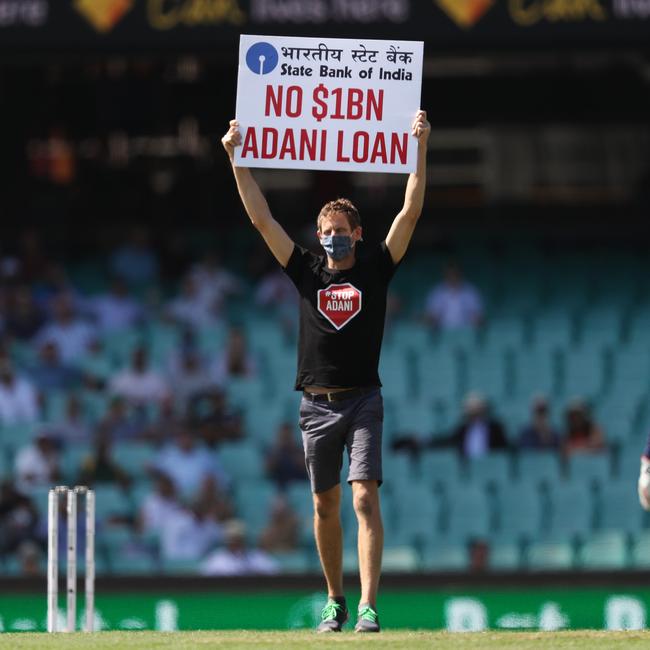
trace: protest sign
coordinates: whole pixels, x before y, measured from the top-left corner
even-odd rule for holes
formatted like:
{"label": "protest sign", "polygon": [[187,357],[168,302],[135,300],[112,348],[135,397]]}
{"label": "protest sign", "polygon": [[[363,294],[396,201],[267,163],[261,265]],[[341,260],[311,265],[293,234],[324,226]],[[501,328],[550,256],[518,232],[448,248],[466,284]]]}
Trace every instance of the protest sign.
{"label": "protest sign", "polygon": [[238,166],[255,167],[409,173],[416,168],[417,141],[411,134],[411,125],[420,106],[423,42],[355,39],[281,37],[241,35],[240,44],[236,115],[242,135],[242,146],[236,148],[235,161]]}

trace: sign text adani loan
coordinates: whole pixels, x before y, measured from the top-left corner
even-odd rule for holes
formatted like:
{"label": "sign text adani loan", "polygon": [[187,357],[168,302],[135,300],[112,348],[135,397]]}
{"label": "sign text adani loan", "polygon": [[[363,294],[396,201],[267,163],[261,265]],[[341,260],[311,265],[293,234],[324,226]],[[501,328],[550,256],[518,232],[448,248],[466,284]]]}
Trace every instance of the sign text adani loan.
{"label": "sign text adani loan", "polygon": [[423,42],[353,39],[277,37],[241,35],[236,114],[244,142],[236,150],[236,165],[255,167],[409,173],[416,169],[417,140],[411,135],[411,124],[420,106]]}

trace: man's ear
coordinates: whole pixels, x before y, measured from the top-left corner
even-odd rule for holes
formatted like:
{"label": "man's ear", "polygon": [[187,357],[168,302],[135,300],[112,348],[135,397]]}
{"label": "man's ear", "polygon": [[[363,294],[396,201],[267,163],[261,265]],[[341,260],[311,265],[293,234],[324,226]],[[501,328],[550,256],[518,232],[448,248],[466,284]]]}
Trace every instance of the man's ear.
{"label": "man's ear", "polygon": [[363,227],[359,226],[358,227],[354,229],[352,233],[354,242],[361,241],[362,241],[362,228]]}

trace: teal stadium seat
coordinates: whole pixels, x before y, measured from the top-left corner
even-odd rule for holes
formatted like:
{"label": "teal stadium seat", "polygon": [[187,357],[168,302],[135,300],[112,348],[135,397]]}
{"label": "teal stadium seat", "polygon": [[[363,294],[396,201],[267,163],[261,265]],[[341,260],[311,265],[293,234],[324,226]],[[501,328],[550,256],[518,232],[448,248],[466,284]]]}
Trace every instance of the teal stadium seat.
{"label": "teal stadium seat", "polygon": [[242,517],[246,524],[251,539],[256,538],[267,523],[269,514],[271,511],[276,492],[275,486],[269,482],[264,480],[253,481],[249,481],[238,483],[235,493],[236,512]]}
{"label": "teal stadium seat", "polygon": [[420,562],[417,551],[411,546],[386,546],[383,551],[382,562],[382,573],[411,573],[416,571],[419,567]]}
{"label": "teal stadium seat", "polygon": [[509,543],[505,543],[490,544],[488,560],[488,565],[491,570],[496,571],[515,571],[520,569],[522,564],[521,551],[519,544],[513,542]]}
{"label": "teal stadium seat", "polygon": [[440,499],[429,489],[425,485],[411,486],[400,493],[394,494],[393,499],[394,506],[392,519],[393,525],[392,541],[399,545],[414,545],[423,546],[440,533],[441,521]]}
{"label": "teal stadium seat", "polygon": [[570,541],[540,541],[538,542],[533,542],[528,549],[527,556],[527,565],[530,570],[539,571],[547,571],[568,570],[574,568],[574,551]]}
{"label": "teal stadium seat", "polygon": [[610,455],[607,451],[597,453],[575,453],[568,458],[568,475],[570,480],[579,480],[585,482],[591,486],[595,485],[608,490],[612,475]]}
{"label": "teal stadium seat", "polygon": [[468,473],[472,483],[482,489],[497,488],[501,490],[506,490],[512,480],[512,466],[510,453],[505,452],[492,452],[485,456],[468,460]]}
{"label": "teal stadium seat", "polygon": [[156,451],[150,443],[135,442],[116,442],[112,448],[112,457],[116,464],[131,477],[138,480],[146,477]]}
{"label": "teal stadium seat", "polygon": [[513,358],[514,364],[514,387],[515,395],[523,401],[528,401],[536,394],[542,394],[552,397],[557,395],[560,385],[559,358],[556,350],[539,348],[524,348],[515,354]]}
{"label": "teal stadium seat", "polygon": [[497,403],[508,395],[510,384],[505,350],[489,350],[487,351],[476,351],[467,354],[465,359],[466,369],[466,385],[468,390],[479,392]]}
{"label": "teal stadium seat", "polygon": [[485,490],[474,486],[460,486],[449,494],[446,501],[447,517],[445,532],[446,539],[454,543],[465,543],[472,538],[488,538],[492,529],[492,516],[490,504]]}
{"label": "teal stadium seat", "polygon": [[96,506],[96,515],[98,524],[103,521],[115,517],[124,517],[129,518],[134,515],[134,506],[132,502],[130,494],[117,486],[112,484],[105,484],[101,483],[94,485]]}
{"label": "teal stadium seat", "polygon": [[620,570],[626,568],[629,562],[626,537],[623,532],[615,530],[593,532],[583,544],[578,555],[578,565],[584,569],[599,570]]}
{"label": "teal stadium seat", "polygon": [[382,393],[387,398],[392,398],[400,403],[404,402],[411,399],[413,395],[412,381],[406,353],[401,347],[391,346],[383,348],[380,358],[379,369],[379,373],[383,386]]}
{"label": "teal stadium seat", "polygon": [[436,572],[466,572],[469,568],[469,557],[466,545],[462,543],[448,543],[436,541],[429,544],[423,548],[421,556],[421,565],[424,570]]}
{"label": "teal stadium seat", "polygon": [[606,484],[601,491],[599,500],[598,523],[600,529],[607,530],[617,530],[627,533],[635,534],[642,530],[646,513],[639,506],[637,491],[637,472],[617,481],[611,481]]}
{"label": "teal stadium seat", "polygon": [[436,400],[441,400],[448,403],[456,403],[461,398],[465,386],[462,376],[460,359],[457,351],[451,347],[441,345],[433,349],[423,350],[421,354],[416,357],[416,393],[421,400],[431,399]]}
{"label": "teal stadium seat", "polygon": [[549,538],[571,538],[575,536],[585,537],[592,529],[594,524],[595,507],[593,493],[586,482],[564,482],[549,486],[550,519],[544,532]]}
{"label": "teal stadium seat", "polygon": [[634,568],[646,570],[650,569],[650,530],[645,530],[636,534],[634,537],[631,548],[631,563]]}
{"label": "teal stadium seat", "polygon": [[563,388],[564,394],[570,398],[578,396],[590,401],[595,401],[602,393],[605,386],[605,358],[602,349],[583,345],[582,347],[562,353],[564,368],[564,377]]}
{"label": "teal stadium seat", "polygon": [[445,450],[430,450],[423,453],[420,459],[420,476],[422,481],[429,485],[448,490],[453,490],[462,478],[462,472],[457,451],[450,449]]}
{"label": "teal stadium seat", "polygon": [[496,517],[497,521],[496,536],[499,540],[510,542],[530,541],[536,539],[540,533],[543,517],[542,499],[539,489],[530,481],[522,480],[509,484],[507,489],[501,490],[497,496],[497,512]]}
{"label": "teal stadium seat", "polygon": [[550,486],[558,483],[561,478],[561,469],[559,457],[555,452],[533,451],[524,451],[519,454],[517,461],[517,475],[521,482],[529,482],[535,486],[543,485]]}
{"label": "teal stadium seat", "polygon": [[220,448],[219,453],[220,459],[224,467],[231,477],[238,483],[249,481],[256,481],[264,479],[266,472],[261,455],[256,444],[246,441],[223,444]]}

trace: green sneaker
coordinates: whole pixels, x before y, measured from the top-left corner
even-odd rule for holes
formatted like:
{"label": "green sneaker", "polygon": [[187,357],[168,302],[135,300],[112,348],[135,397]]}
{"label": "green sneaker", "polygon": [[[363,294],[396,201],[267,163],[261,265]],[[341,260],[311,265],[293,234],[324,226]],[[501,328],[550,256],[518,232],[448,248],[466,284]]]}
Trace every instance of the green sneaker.
{"label": "green sneaker", "polygon": [[317,632],[341,632],[343,626],[347,621],[349,617],[349,613],[347,608],[344,604],[340,604],[332,599],[328,599],[327,603],[323,609],[321,615],[321,621],[317,629]]}
{"label": "green sneaker", "polygon": [[355,632],[364,633],[371,633],[380,631],[379,617],[375,609],[367,604],[359,607],[358,614],[358,619],[355,628]]}

